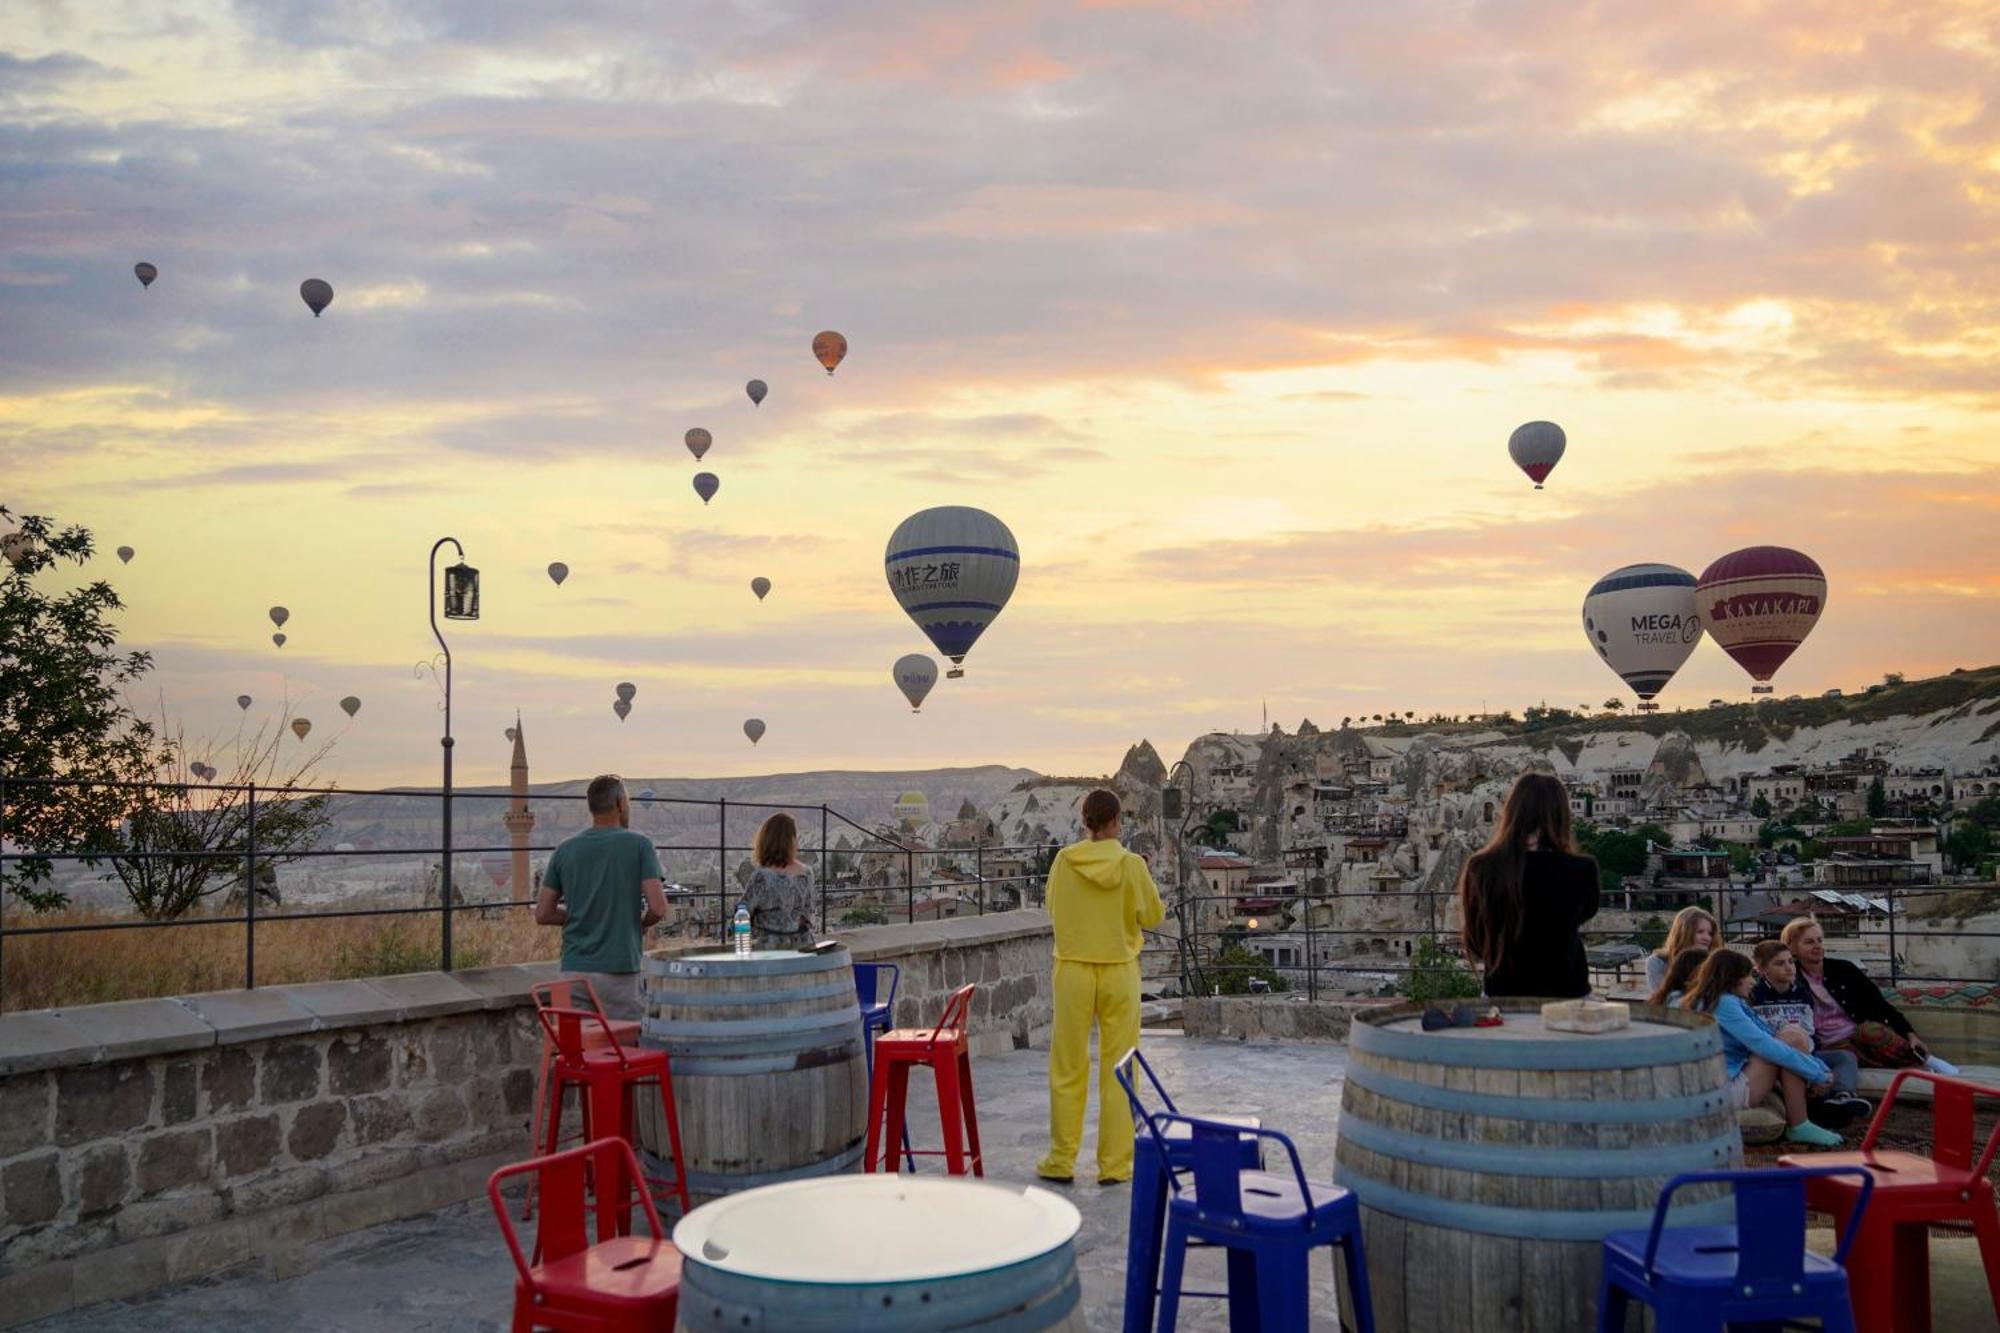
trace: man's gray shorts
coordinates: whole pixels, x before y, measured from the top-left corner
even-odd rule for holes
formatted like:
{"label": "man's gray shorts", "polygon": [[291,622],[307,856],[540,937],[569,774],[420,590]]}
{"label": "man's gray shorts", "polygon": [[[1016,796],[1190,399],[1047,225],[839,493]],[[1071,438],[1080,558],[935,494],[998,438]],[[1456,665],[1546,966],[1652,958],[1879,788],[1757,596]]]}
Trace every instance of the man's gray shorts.
{"label": "man's gray shorts", "polygon": [[[639,1020],[644,1016],[638,973],[573,972],[565,975],[587,978],[601,1003],[604,1016],[616,1020]],[[579,1006],[588,1007],[588,997],[578,994]]]}

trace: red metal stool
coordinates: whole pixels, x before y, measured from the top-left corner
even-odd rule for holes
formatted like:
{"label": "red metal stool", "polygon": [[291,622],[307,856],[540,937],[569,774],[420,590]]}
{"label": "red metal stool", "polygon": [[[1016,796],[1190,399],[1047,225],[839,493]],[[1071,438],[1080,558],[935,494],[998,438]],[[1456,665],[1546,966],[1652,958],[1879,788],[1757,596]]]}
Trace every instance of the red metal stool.
{"label": "red metal stool", "polygon": [[[527,1152],[532,1156],[542,1151],[544,1143],[543,1116],[548,1103],[548,1081],[556,1053],[554,1041],[545,1030],[534,1098],[534,1106]],[[585,1049],[602,1048],[606,1042],[606,1031],[620,1045],[638,1045],[641,1024],[637,1021],[608,1019],[602,1028],[591,1026],[580,1029]],[[562,1005],[569,1006],[575,1003],[575,987],[581,985],[592,1009],[602,1012],[602,1005],[588,977],[560,977],[549,984]],[[533,1217],[535,1190],[531,1187],[526,1194],[521,1216],[525,1221]]]}
{"label": "red metal stool", "polygon": [[[543,1328],[611,1333],[649,1333],[675,1325],[682,1265],[681,1255],[665,1234],[653,1202],[641,1188],[640,1199],[651,1234],[645,1237],[607,1233],[600,1205],[597,1242],[590,1241],[586,1198],[593,1183],[600,1203],[608,1193],[627,1194],[641,1172],[630,1144],[607,1137],[561,1153],[503,1167],[489,1178],[488,1194],[516,1269],[513,1333]],[[500,1190],[507,1178],[533,1173],[532,1189],[543,1199],[532,1262],[524,1252]],[[617,1190],[606,1188],[615,1178]]]}
{"label": "red metal stool", "polygon": [[[1780,1163],[1799,1166],[1860,1165],[1872,1175],[1875,1187],[1848,1261],[1856,1326],[1871,1333],[1927,1333],[1932,1328],[1928,1242],[1928,1225],[1937,1222],[1970,1223],[1976,1235],[1996,1315],[2000,1315],[2000,1216],[1988,1171],[2000,1140],[2000,1123],[1995,1126],[1976,1161],[1973,1156],[1974,1107],[1977,1096],[2000,1098],[2000,1089],[1914,1069],[1899,1070],[1877,1111],[1859,1152],[1785,1155]],[[1912,1077],[1933,1083],[1932,1158],[1873,1147],[1903,1082]],[[1848,1178],[1820,1177],[1808,1183],[1808,1205],[1834,1216],[1836,1228],[1844,1228],[1860,1197],[1860,1187]]]}
{"label": "red metal stool", "polygon": [[[618,1181],[618,1189],[598,1191],[600,1235],[613,1226],[620,1234],[629,1229],[629,1183],[638,1180],[642,1197],[650,1197],[652,1188],[670,1186],[684,1217],[690,1207],[679,1124],[667,1052],[656,1050],[628,1050],[620,1043],[603,1014],[554,1003],[556,988],[567,983],[547,982],[531,987],[541,1025],[556,1048],[546,1120],[545,1154],[556,1153],[565,1092],[574,1086],[579,1092],[582,1132],[586,1141],[608,1136],[634,1143],[636,1127],[632,1093],[647,1083],[657,1084],[667,1125],[674,1173],[672,1182],[635,1175]],[[595,1046],[585,1045],[586,1022],[598,1029],[601,1041]]]}
{"label": "red metal stool", "polygon": [[968,1005],[976,987],[969,983],[952,993],[935,1028],[889,1031],[875,1038],[864,1171],[877,1172],[878,1146],[884,1143],[884,1116],[887,1114],[886,1143],[889,1147],[879,1168],[893,1174],[898,1167],[895,1145],[902,1142],[909,1071],[916,1065],[928,1066],[936,1079],[944,1143],[943,1150],[915,1150],[909,1156],[944,1156],[949,1175],[966,1175],[968,1152],[961,1146],[961,1122],[966,1146],[969,1146],[969,1163],[972,1176],[984,1177],[966,1027]]}

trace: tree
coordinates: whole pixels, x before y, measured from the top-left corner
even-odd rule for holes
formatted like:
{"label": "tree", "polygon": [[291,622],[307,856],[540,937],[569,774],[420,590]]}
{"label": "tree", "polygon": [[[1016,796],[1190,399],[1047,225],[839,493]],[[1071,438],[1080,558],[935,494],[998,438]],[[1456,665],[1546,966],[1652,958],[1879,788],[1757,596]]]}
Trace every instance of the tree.
{"label": "tree", "polygon": [[1457,957],[1440,945],[1434,937],[1425,935],[1418,938],[1402,990],[1404,998],[1421,1003],[1441,999],[1477,997],[1481,992],[1481,982]]}
{"label": "tree", "polygon": [[1605,700],[1603,706],[1605,710],[1615,714],[1623,711],[1625,705],[1622,698],[1612,697]]}
{"label": "tree", "polygon": [[1987,828],[1978,822],[1968,820],[1955,823],[1946,839],[1944,849],[1955,867],[1962,871],[1979,865],[1993,850],[1994,840]]}
{"label": "tree", "polygon": [[1902,686],[1905,682],[1904,672],[1890,672],[1884,674],[1882,685],[1889,687]]}
{"label": "tree", "polygon": [[1885,785],[1881,776],[1877,775],[1871,781],[1866,792],[1866,811],[1871,820],[1884,818],[1887,813],[1887,801]]}
{"label": "tree", "polygon": [[1760,791],[1752,800],[1749,808],[1752,815],[1760,820],[1767,821],[1772,817],[1772,807],[1767,797]]}
{"label": "tree", "polygon": [[1267,982],[1270,990],[1275,992],[1288,990],[1287,980],[1263,957],[1231,941],[1223,945],[1205,969],[1220,993],[1226,995],[1250,994],[1252,978]]}
{"label": "tree", "polygon": [[1199,845],[1215,847],[1225,846],[1230,835],[1238,832],[1241,826],[1239,814],[1234,809],[1225,809],[1214,810],[1195,832],[1196,841]]}
{"label": "tree", "polygon": [[[53,884],[54,855],[82,853],[91,866],[114,847],[129,801],[124,789],[86,784],[149,766],[155,755],[153,730],[124,704],[121,688],[151,669],[151,657],[143,652],[119,653],[112,616],[124,607],[112,586],[101,579],[62,593],[46,593],[35,580],[61,562],[82,566],[94,553],[93,535],[81,526],[59,527],[45,516],[23,515],[0,590],[0,718],[0,762],[8,779],[4,823],[9,841],[31,855],[26,860],[0,864],[0,894],[10,890],[37,912],[65,906],[68,896]],[[0,519],[13,517],[0,506]]]}

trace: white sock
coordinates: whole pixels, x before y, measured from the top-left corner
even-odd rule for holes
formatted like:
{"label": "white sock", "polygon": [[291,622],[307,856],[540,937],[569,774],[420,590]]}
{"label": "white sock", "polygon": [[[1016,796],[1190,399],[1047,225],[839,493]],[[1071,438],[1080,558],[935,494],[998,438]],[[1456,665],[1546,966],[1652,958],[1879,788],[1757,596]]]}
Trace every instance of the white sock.
{"label": "white sock", "polygon": [[1927,1058],[1926,1067],[1930,1072],[1953,1077],[1959,1073],[1958,1067],[1933,1054]]}

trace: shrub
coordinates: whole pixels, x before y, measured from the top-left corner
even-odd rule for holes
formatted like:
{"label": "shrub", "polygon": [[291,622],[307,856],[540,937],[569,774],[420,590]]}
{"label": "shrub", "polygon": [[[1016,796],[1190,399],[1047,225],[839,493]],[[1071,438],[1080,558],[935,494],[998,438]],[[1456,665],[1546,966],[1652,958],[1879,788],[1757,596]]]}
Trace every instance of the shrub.
{"label": "shrub", "polygon": [[1419,937],[1401,992],[1406,998],[1420,1003],[1434,1000],[1475,997],[1481,994],[1481,982],[1459,959],[1441,946],[1432,936]]}

